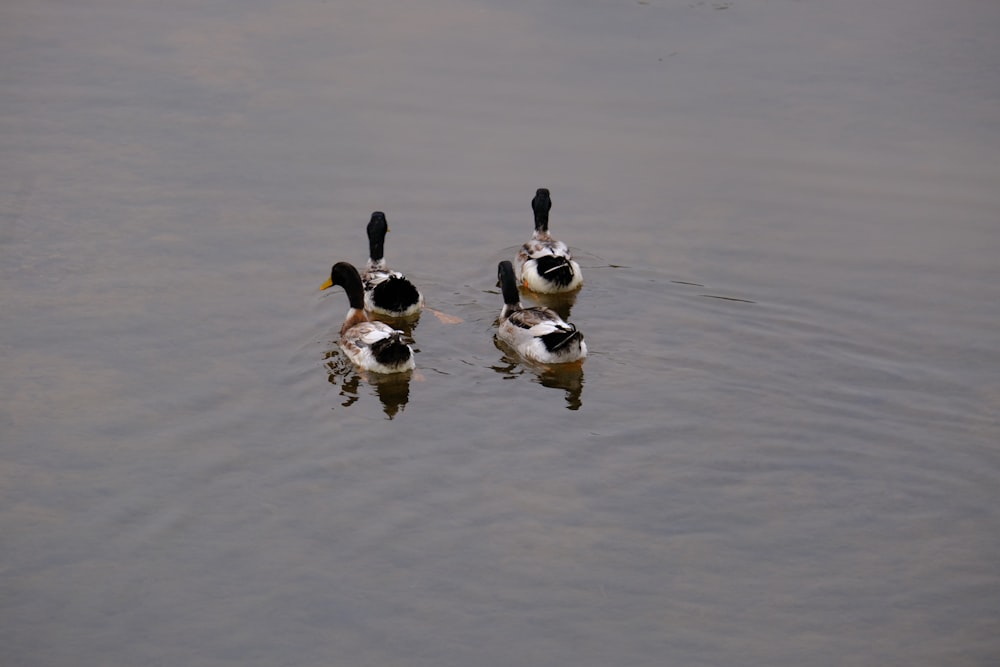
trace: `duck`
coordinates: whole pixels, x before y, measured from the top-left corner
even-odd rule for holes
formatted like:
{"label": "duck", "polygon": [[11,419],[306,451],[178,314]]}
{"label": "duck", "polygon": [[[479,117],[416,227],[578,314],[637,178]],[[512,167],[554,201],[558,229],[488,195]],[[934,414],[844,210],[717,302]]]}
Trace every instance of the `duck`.
{"label": "duck", "polygon": [[582,277],[579,264],[574,261],[566,244],[553,238],[548,230],[549,212],[552,206],[550,192],[547,188],[538,188],[531,203],[535,221],[535,228],[531,239],[519,249],[516,258],[520,268],[521,283],[526,288],[540,294],[559,294],[577,291],[582,285]]}
{"label": "duck", "polygon": [[348,262],[338,262],[331,267],[330,277],[319,289],[324,290],[337,285],[342,286],[348,298],[350,307],[340,331],[339,345],[349,359],[357,366],[364,370],[388,374],[408,371],[415,367],[413,351],[402,339],[403,333],[383,322],[370,319],[364,309],[364,295],[362,279],[356,267]]}
{"label": "duck", "polygon": [[424,306],[423,295],[401,272],[388,269],[384,254],[385,238],[389,228],[384,212],[374,211],[366,228],[369,241],[369,257],[362,277],[364,288],[364,308],[370,312],[393,318],[407,318],[417,315]]}
{"label": "duck", "polygon": [[500,340],[508,344],[523,358],[543,364],[565,363],[579,361],[587,356],[587,348],[582,332],[573,324],[566,322],[554,311],[545,307],[522,307],[513,265],[505,259],[498,264],[498,281],[501,288],[504,304],[500,314],[497,334]]}

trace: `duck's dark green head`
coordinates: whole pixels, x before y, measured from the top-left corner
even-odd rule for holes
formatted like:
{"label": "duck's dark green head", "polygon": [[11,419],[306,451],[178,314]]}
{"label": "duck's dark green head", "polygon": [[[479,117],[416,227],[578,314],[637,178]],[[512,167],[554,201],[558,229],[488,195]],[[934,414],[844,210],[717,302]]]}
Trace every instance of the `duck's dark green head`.
{"label": "duck's dark green head", "polygon": [[325,290],[334,286],[342,286],[348,296],[352,308],[359,309],[363,309],[363,284],[359,273],[353,265],[347,262],[338,262],[332,266],[329,279],[321,286],[320,290]]}
{"label": "duck's dark green head", "polygon": [[548,215],[552,205],[549,190],[545,188],[538,188],[531,204],[535,219],[535,229],[539,231],[548,231]]}
{"label": "duck's dark green head", "polygon": [[376,211],[372,213],[370,221],[367,226],[367,232],[370,250],[369,255],[372,260],[381,260],[384,256],[384,248],[385,236],[390,230],[384,213],[380,211]]}

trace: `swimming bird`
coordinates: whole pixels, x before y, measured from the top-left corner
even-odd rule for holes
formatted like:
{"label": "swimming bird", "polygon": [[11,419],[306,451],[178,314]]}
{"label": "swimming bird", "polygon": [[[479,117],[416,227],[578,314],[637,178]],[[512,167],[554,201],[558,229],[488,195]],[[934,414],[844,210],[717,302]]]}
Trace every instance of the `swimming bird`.
{"label": "swimming bird", "polygon": [[362,369],[382,373],[394,373],[406,371],[414,368],[413,350],[402,340],[403,333],[383,322],[370,320],[364,309],[363,284],[358,271],[351,263],[339,262],[332,266],[330,277],[319,289],[324,290],[337,285],[342,286],[349,299],[350,307],[340,332],[339,345],[350,360]]}
{"label": "swimming bird", "polygon": [[364,304],[368,311],[391,317],[408,317],[418,314],[424,305],[423,297],[415,286],[402,273],[388,269],[384,254],[384,242],[389,228],[384,212],[374,211],[367,226],[367,233],[369,240],[369,259],[362,277],[364,285]]}
{"label": "swimming bird", "polygon": [[549,211],[552,207],[549,189],[539,188],[531,202],[535,220],[535,228],[531,239],[520,248],[516,258],[519,265],[522,285],[536,292],[546,294],[571,292],[580,288],[583,283],[579,265],[573,260],[566,244],[553,238],[549,233],[548,226]]}
{"label": "swimming bird", "polygon": [[551,309],[543,307],[522,308],[512,262],[504,260],[498,264],[498,280],[501,287],[504,303],[499,319],[498,338],[514,348],[523,358],[545,364],[570,362],[580,360],[587,356],[587,347],[582,333],[572,324],[565,321]]}

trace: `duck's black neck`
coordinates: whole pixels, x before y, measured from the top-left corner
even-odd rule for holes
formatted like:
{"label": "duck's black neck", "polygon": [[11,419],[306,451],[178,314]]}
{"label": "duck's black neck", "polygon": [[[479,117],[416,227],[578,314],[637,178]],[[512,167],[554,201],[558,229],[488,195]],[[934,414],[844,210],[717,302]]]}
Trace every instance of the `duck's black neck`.
{"label": "duck's black neck", "polygon": [[373,213],[370,221],[367,227],[367,232],[369,240],[369,256],[371,260],[378,262],[384,258],[384,247],[385,237],[388,230],[388,225],[384,213],[378,211]]}
{"label": "duck's black neck", "polygon": [[505,305],[517,309],[520,305],[520,298],[513,267],[511,262],[505,260],[498,265],[498,276]]}
{"label": "duck's black neck", "polygon": [[536,192],[536,194],[532,201],[532,208],[534,213],[535,225],[535,231],[548,232],[548,221],[549,211],[552,207],[549,190],[544,188],[539,188]]}

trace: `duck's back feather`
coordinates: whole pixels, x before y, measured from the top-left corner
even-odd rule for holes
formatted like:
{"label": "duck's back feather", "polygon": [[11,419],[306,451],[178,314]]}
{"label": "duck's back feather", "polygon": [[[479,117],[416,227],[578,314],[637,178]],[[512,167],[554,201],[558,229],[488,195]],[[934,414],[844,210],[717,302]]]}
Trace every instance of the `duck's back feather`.
{"label": "duck's back feather", "polygon": [[365,307],[370,311],[393,316],[406,316],[419,312],[423,305],[423,299],[418,289],[398,271],[370,270],[364,275],[365,293]]}
{"label": "duck's back feather", "polygon": [[579,265],[573,260],[568,248],[563,242],[552,239],[548,233],[536,231],[531,240],[523,245],[519,251],[517,257],[520,268],[522,284],[539,293],[554,293],[571,291],[581,287],[582,281]]}
{"label": "duck's back feather", "polygon": [[363,321],[344,330],[341,335],[340,344],[345,353],[354,363],[364,368],[378,372],[388,373],[411,369],[414,365],[412,351],[402,339],[402,333],[386,324],[378,321]]}
{"label": "duck's back feather", "polygon": [[586,356],[586,347],[582,333],[573,324],[563,321],[556,313],[546,308],[536,307],[511,311],[500,323],[499,330],[500,338],[512,345],[523,355],[532,360],[547,363],[552,363],[577,360]]}

